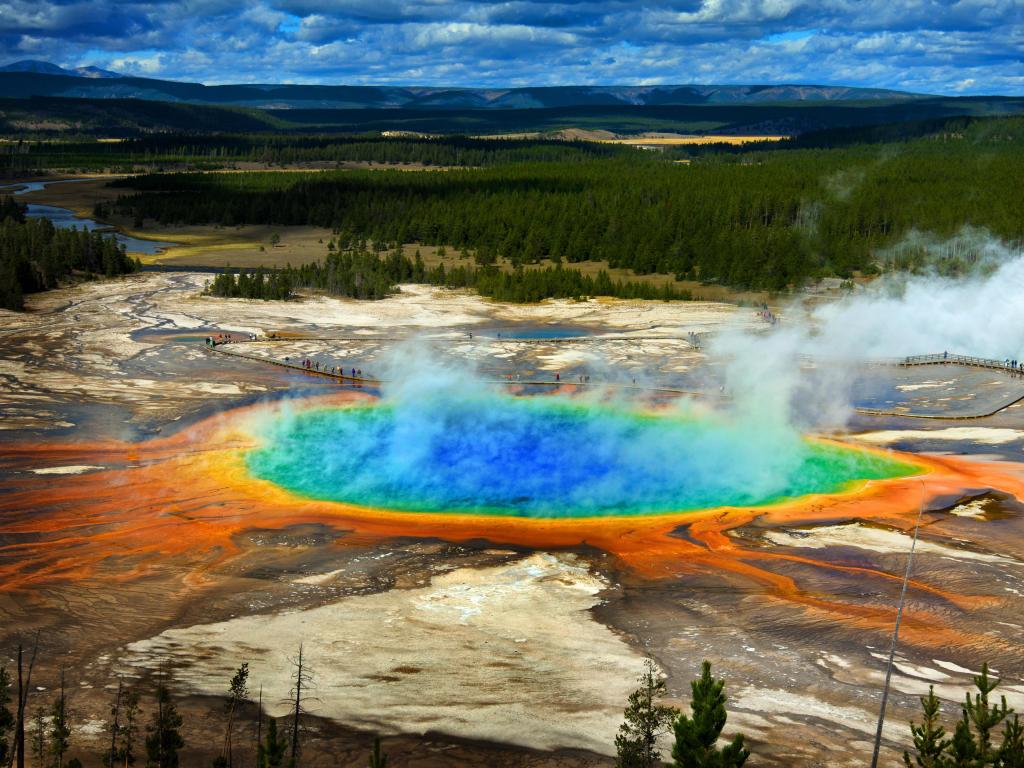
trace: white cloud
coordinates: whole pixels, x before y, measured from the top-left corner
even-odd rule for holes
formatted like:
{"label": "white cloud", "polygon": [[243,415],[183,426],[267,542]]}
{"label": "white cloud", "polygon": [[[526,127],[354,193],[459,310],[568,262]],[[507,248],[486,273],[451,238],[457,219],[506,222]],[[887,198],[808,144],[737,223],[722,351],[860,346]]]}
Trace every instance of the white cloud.
{"label": "white cloud", "polygon": [[1024,4],[1016,0],[725,0],[501,0],[260,0],[252,4],[225,0],[0,0],[0,58],[53,58],[61,65],[91,63],[141,74],[215,82],[325,82],[472,85],[779,81],[837,83],[952,93],[1024,92]]}

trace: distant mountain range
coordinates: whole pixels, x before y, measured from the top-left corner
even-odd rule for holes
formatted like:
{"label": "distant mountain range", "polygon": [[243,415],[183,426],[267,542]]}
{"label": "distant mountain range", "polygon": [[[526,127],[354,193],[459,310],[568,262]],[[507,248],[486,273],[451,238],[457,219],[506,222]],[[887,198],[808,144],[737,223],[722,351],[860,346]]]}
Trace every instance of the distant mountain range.
{"label": "distant mountain range", "polygon": [[368,109],[455,110],[499,109],[506,110],[577,107],[774,104],[868,101],[902,101],[923,97],[917,94],[881,89],[812,85],[670,85],[644,86],[562,86],[497,89],[377,86],[346,86],[247,84],[208,86],[202,84],[126,76],[94,67],[63,68],[49,62],[26,60],[0,67],[0,98],[56,97],[98,99],[135,99],[193,104],[211,104],[264,109]]}
{"label": "distant mountain range", "polygon": [[22,60],[0,67],[0,72],[17,72],[99,79],[120,78],[124,76],[119,73],[103,69],[93,66],[84,66],[69,70],[49,62],[36,60]]}

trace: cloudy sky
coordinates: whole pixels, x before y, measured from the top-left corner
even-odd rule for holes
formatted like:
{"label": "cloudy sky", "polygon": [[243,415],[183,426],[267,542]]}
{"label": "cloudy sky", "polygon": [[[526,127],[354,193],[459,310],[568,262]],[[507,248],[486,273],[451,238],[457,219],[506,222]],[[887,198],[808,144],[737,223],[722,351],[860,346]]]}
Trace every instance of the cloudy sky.
{"label": "cloudy sky", "polygon": [[991,93],[1024,94],[1024,0],[605,0],[509,0],[501,3],[482,0],[183,0],[0,0],[0,63],[34,57],[67,66],[96,65],[131,74],[206,82],[276,82],[488,86],[585,84],[719,83],[792,82],[860,85],[952,94]]}

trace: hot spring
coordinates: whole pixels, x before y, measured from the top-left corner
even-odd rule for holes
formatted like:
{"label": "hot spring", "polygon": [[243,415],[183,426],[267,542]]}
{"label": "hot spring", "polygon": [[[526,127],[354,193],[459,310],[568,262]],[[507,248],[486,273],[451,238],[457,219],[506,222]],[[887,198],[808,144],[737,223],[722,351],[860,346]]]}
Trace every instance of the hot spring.
{"label": "hot spring", "polygon": [[419,401],[336,407],[316,407],[282,416],[261,426],[262,445],[246,454],[248,472],[304,497],[407,512],[464,513],[536,518],[568,518],[660,514],[725,506],[764,505],[808,494],[838,492],[858,481],[908,476],[918,468],[876,453],[803,438],[786,430],[742,429],[716,417],[684,415],[672,411],[651,413],[620,406],[569,401],[558,397],[521,398],[489,395],[463,398],[428,396]]}

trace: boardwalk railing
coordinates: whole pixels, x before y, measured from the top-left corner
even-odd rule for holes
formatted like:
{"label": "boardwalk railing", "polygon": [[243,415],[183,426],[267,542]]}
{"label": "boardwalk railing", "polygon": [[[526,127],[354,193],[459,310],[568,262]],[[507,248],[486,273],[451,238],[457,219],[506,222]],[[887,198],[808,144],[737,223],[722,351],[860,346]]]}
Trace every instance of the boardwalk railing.
{"label": "boardwalk railing", "polygon": [[909,356],[895,361],[898,366],[911,366],[941,364],[953,364],[1008,371],[1021,371],[1020,363],[1016,368],[1009,361],[946,353]]}
{"label": "boardwalk railing", "polygon": [[[388,379],[366,376],[346,375],[343,368],[328,369],[324,367],[307,367],[300,362],[292,362],[269,357],[228,350],[227,347],[249,343],[249,339],[219,343],[213,346],[207,345],[206,350],[233,358],[268,364],[314,376],[324,377],[344,383],[349,382],[357,386],[377,387],[383,384],[390,383]],[[510,375],[506,377],[494,379],[481,379],[481,383],[511,386],[533,386],[569,388],[611,387],[617,389],[627,389],[697,396],[702,396],[706,393],[664,386],[646,386],[621,382],[590,382],[589,376],[585,382],[571,379],[524,379],[517,375]]]}

